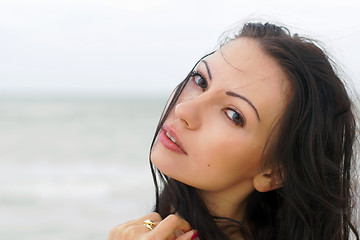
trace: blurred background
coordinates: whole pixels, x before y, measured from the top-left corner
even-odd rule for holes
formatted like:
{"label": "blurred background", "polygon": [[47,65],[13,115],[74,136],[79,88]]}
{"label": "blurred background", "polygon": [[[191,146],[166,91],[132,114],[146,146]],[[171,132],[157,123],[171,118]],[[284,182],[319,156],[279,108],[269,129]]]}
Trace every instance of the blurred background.
{"label": "blurred background", "polygon": [[151,210],[154,199],[153,186],[148,163],[149,148],[157,122],[167,98],[176,84],[180,82],[199,58],[216,47],[220,35],[238,23],[248,20],[266,20],[287,25],[292,31],[308,35],[323,42],[344,73],[350,87],[359,90],[360,84],[359,60],[360,50],[360,2],[356,0],[333,1],[329,0],[276,1],[196,0],[132,0],[0,0],[0,240],[47,239],[87,240],[107,238],[108,231],[112,226],[143,215]]}

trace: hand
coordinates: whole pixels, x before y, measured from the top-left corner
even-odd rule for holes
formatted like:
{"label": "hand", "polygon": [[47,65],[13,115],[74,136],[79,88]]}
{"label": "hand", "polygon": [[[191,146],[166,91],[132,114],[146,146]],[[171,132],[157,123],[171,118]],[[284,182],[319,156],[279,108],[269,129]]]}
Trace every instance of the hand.
{"label": "hand", "polygon": [[[135,220],[116,226],[110,231],[109,235],[108,240],[192,240],[194,235],[196,232],[195,230],[191,230],[191,227],[188,222],[173,213],[164,219],[163,220],[159,214],[154,212],[139,219]],[[144,221],[149,219],[156,223],[156,227],[152,231],[144,225]],[[181,232],[185,233],[180,236],[176,236],[175,232]]]}

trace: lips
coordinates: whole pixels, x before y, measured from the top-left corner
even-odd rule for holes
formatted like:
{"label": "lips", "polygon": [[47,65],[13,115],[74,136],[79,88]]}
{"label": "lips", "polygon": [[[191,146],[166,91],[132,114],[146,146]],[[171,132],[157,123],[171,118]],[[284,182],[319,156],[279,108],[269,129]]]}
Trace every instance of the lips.
{"label": "lips", "polygon": [[164,124],[162,129],[159,135],[159,141],[168,149],[174,152],[183,154],[187,154],[184,150],[176,134],[172,128],[168,125]]}

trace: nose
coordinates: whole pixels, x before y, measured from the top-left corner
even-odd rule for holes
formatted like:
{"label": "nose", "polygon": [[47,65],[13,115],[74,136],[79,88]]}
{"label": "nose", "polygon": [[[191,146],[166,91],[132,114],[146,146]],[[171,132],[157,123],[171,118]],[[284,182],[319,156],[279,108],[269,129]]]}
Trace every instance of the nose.
{"label": "nose", "polygon": [[183,102],[178,103],[175,107],[174,113],[175,115],[175,119],[181,122],[186,128],[191,129],[196,129],[200,127],[201,123],[201,107],[198,101],[194,99]]}

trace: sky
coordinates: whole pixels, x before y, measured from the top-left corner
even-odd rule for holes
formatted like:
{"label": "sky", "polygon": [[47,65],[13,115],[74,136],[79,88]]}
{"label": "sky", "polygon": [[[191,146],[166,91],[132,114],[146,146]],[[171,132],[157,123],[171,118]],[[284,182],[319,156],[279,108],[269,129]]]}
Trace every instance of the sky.
{"label": "sky", "polygon": [[0,95],[36,95],[71,94],[127,96],[166,96],[186,75],[196,61],[205,54],[215,49],[220,35],[231,28],[249,20],[269,21],[286,25],[290,30],[322,41],[331,55],[346,74],[346,79],[352,82],[356,89],[360,89],[360,76],[358,55],[360,57],[360,0],[306,0],[300,1],[278,0],[259,0],[243,1],[237,0],[70,0],[0,0]]}

